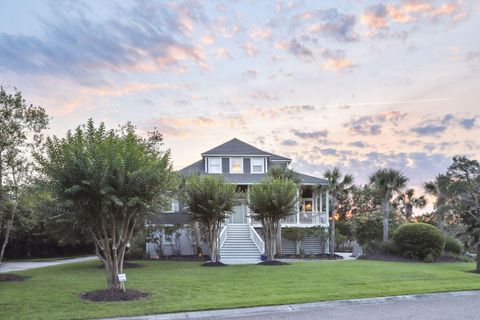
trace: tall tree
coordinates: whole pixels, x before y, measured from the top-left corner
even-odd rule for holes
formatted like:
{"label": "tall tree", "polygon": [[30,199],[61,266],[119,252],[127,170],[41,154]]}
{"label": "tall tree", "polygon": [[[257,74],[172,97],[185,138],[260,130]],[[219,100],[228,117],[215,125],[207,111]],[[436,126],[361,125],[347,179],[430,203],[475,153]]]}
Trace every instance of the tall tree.
{"label": "tall tree", "polygon": [[444,227],[446,215],[451,207],[452,202],[451,185],[451,180],[449,176],[445,174],[440,174],[435,177],[435,180],[426,182],[424,186],[425,191],[436,198],[434,204],[434,212],[438,228],[444,233]]}
{"label": "tall tree", "polygon": [[419,197],[415,197],[415,190],[411,188],[398,195],[394,202],[400,209],[402,213],[409,222],[412,217],[414,208],[418,208],[421,209],[425,207],[427,203],[426,199],[423,195]]}
{"label": "tall tree", "polygon": [[369,178],[369,181],[373,188],[380,202],[383,222],[383,242],[388,242],[389,238],[389,219],[391,202],[394,195],[400,193],[404,189],[405,189],[408,178],[404,176],[401,172],[395,169],[387,168],[376,170]]}
{"label": "tall tree", "polygon": [[[296,172],[289,168],[285,165],[273,165],[269,170],[268,175],[273,178],[280,179],[284,179],[289,180],[295,183],[298,187],[302,181],[300,175]],[[276,255],[283,255],[282,236],[282,225],[280,220],[278,226],[276,242]]]}
{"label": "tall tree", "polygon": [[2,262],[5,250],[11,235],[19,208],[21,195],[26,186],[32,181],[32,173],[36,170],[32,161],[31,152],[41,145],[43,140],[42,131],[48,127],[48,117],[43,108],[31,105],[27,105],[20,91],[16,91],[12,94],[7,93],[0,85],[0,263]]}
{"label": "tall tree", "polygon": [[45,154],[38,157],[46,183],[50,186],[54,202],[61,205],[57,211],[57,218],[68,221],[77,228],[84,228],[94,242],[97,256],[102,260],[105,266],[108,289],[121,289],[118,273],[123,273],[124,256],[127,245],[136,231],[142,228],[159,207],[165,207],[170,195],[176,188],[176,176],[172,169],[170,151],[162,151],[162,137],[157,131],[151,133],[149,138],[142,138],[136,135],[134,127],[128,123],[116,130],[107,130],[102,122],[97,128],[91,118],[86,125],[78,126],[74,132],[69,131],[64,139],[55,137],[47,139]]}
{"label": "tall tree", "polygon": [[237,204],[237,200],[236,186],[228,183],[220,176],[191,176],[186,179],[184,190],[184,194],[185,202],[192,220],[198,223],[201,232],[205,238],[210,251],[210,261],[214,263],[219,261],[220,239],[221,226],[233,211],[234,206]]}
{"label": "tall tree", "polygon": [[268,260],[274,260],[276,239],[279,221],[285,218],[293,212],[297,202],[297,192],[298,188],[296,184],[290,180],[282,179],[268,178],[260,183],[252,186],[250,193],[249,207],[253,213],[254,218],[262,222],[262,230],[266,244],[266,251]]}
{"label": "tall tree", "polygon": [[480,274],[480,163],[476,160],[469,159],[465,156],[455,156],[452,163],[447,170],[447,174],[450,178],[452,182],[450,189],[451,192],[454,196],[454,202],[455,210],[460,216],[468,227],[469,231],[477,243],[477,264],[476,271]]}
{"label": "tall tree", "polygon": [[330,224],[330,257],[334,257],[335,245],[335,215],[337,211],[337,199],[339,194],[343,194],[348,193],[352,189],[353,183],[353,176],[348,174],[343,175],[338,167],[333,168],[325,171],[324,176],[328,183],[328,189],[331,193],[332,209]]}

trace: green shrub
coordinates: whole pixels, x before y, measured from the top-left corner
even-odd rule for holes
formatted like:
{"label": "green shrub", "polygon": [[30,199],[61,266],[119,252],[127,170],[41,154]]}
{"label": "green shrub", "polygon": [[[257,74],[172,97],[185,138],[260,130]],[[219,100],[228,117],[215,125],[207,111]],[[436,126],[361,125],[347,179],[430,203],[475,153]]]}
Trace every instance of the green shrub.
{"label": "green shrub", "polygon": [[431,254],[433,260],[439,257],[442,253],[444,246],[444,238],[441,232],[434,226],[422,223],[408,223],[410,224],[405,224],[397,229],[394,234],[394,242],[398,250],[398,253],[403,256],[409,258],[416,258],[422,260],[426,258]]}
{"label": "green shrub", "polygon": [[460,241],[453,237],[448,236],[446,237],[445,238],[445,246],[444,248],[445,252],[451,253],[459,255],[462,254],[463,250],[462,245],[460,242]]}
{"label": "green shrub", "polygon": [[352,220],[354,232],[355,237],[359,243],[359,244],[364,245],[370,242],[379,241],[382,239],[383,231],[383,227],[381,215],[374,213],[369,214],[364,214],[355,216]]}
{"label": "green shrub", "polygon": [[141,232],[138,232],[130,241],[130,245],[125,253],[125,259],[127,260],[138,259],[142,259],[146,257],[146,249],[145,251],[146,242],[145,233]]}
{"label": "green shrub", "polygon": [[335,225],[336,233],[343,235],[348,241],[353,236],[353,232],[351,224],[347,221],[341,220],[340,221],[336,221]]}

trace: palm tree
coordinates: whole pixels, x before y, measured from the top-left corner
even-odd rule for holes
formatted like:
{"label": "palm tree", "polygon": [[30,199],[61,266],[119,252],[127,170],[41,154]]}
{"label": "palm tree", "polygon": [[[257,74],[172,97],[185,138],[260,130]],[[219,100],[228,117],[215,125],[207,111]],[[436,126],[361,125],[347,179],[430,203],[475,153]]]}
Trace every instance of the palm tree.
{"label": "palm tree", "polygon": [[325,171],[324,176],[328,182],[328,189],[331,193],[332,199],[332,209],[330,229],[330,256],[333,257],[335,249],[335,216],[337,208],[337,198],[339,194],[350,191],[352,187],[353,181],[353,176],[347,174],[343,175],[337,167],[336,167],[331,170],[330,169]]}
{"label": "palm tree", "polygon": [[425,207],[427,203],[426,199],[423,195],[419,197],[415,197],[415,190],[411,188],[399,195],[394,201],[401,206],[402,213],[406,216],[407,222],[411,220],[413,212],[413,208],[417,208],[421,209]]}
{"label": "palm tree", "polygon": [[[300,175],[296,172],[289,168],[285,165],[275,165],[270,168],[268,174],[271,178],[278,179],[283,179],[288,180],[294,183],[298,186],[302,182]],[[283,255],[282,242],[282,228],[281,221],[279,221],[277,229],[276,248],[276,255]]]}
{"label": "palm tree", "polygon": [[400,193],[406,186],[406,182],[409,180],[399,170],[388,168],[379,169],[372,174],[369,178],[370,183],[374,189],[380,201],[383,220],[383,242],[388,242],[389,236],[389,223],[390,203],[395,193]]}
{"label": "palm tree", "polygon": [[450,177],[444,174],[440,174],[436,176],[435,180],[426,182],[424,186],[425,191],[436,198],[434,205],[435,213],[438,227],[443,233],[444,227],[445,213],[447,212],[448,208],[450,193],[449,188],[450,190],[451,181]]}

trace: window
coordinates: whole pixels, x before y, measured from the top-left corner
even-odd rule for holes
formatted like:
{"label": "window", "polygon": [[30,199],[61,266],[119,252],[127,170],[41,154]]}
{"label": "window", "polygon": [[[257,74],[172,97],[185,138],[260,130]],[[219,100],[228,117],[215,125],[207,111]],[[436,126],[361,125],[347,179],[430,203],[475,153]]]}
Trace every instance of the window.
{"label": "window", "polygon": [[264,173],[264,158],[253,158],[251,159],[252,167],[252,173]]}
{"label": "window", "polygon": [[221,162],[221,158],[208,158],[208,173],[222,173]]}
{"label": "window", "polygon": [[170,207],[164,212],[167,213],[178,213],[180,211],[179,206],[179,201],[177,200],[172,200],[170,204]]}
{"label": "window", "polygon": [[243,173],[243,158],[230,158],[230,173]]}

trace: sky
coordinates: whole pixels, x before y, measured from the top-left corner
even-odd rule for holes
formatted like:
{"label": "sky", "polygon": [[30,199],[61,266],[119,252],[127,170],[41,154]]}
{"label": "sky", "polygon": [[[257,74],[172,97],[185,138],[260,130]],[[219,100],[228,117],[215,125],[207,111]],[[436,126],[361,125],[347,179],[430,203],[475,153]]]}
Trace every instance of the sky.
{"label": "sky", "polygon": [[420,190],[423,182],[446,170],[453,155],[461,154],[480,159],[480,2],[473,0],[414,0],[382,1],[378,0],[280,1],[57,1],[18,0],[3,2],[0,12],[0,83],[8,91],[18,88],[28,103],[43,106],[51,117],[49,134],[60,136],[91,118],[112,128],[131,120],[142,135],[155,127],[164,134],[165,146],[171,149],[175,168],[179,169],[199,159],[201,153],[235,137],[268,151],[292,158],[296,171],[321,177],[326,169],[336,166],[353,175],[357,183],[366,183],[370,173],[383,166],[401,170],[410,180],[409,185]]}

